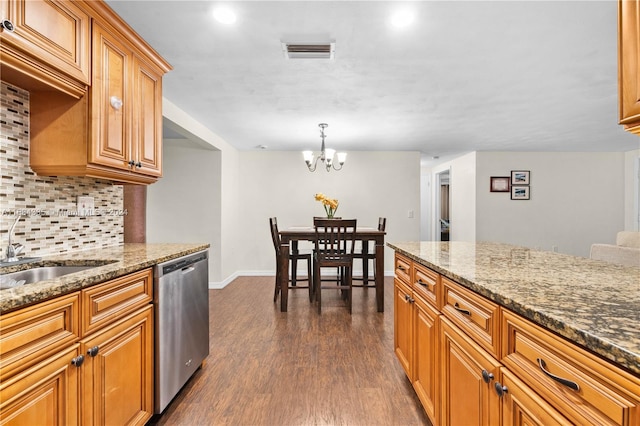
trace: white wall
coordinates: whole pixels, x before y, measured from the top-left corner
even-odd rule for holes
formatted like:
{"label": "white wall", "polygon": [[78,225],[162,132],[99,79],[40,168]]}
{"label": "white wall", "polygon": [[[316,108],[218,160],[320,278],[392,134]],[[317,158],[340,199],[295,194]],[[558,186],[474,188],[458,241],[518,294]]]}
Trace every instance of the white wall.
{"label": "white wall", "polygon": [[[449,161],[440,164],[433,168],[432,182],[437,183],[436,175],[442,171],[449,170],[450,185],[450,241],[475,241],[476,237],[476,153],[472,152]],[[433,214],[433,230],[439,230],[439,225],[436,221],[439,215]],[[439,190],[434,188],[432,197],[434,206],[436,205],[435,198]]]}
{"label": "white wall", "polygon": [[475,241],[476,235],[476,153],[472,152],[453,160],[450,165],[450,240],[455,241]]}
{"label": "white wall", "polygon": [[435,213],[431,207],[432,203],[432,196],[433,186],[431,172],[429,168],[421,168],[420,185],[420,193],[421,203],[420,208],[421,212],[420,221],[420,240],[427,241],[434,239],[433,238],[432,214]]}
{"label": "white wall", "polygon": [[[239,268],[254,273],[275,271],[274,252],[269,232],[268,217],[276,216],[281,229],[289,226],[312,225],[312,216],[324,216],[322,204],[314,200],[314,194],[320,192],[340,202],[336,215],[346,218],[357,218],[360,225],[375,227],[380,216],[387,217],[387,232],[386,241],[414,241],[420,239],[420,155],[416,152],[350,152],[343,170],[329,172],[319,169],[312,173],[307,170],[300,152],[240,152],[239,186],[240,190],[240,231],[238,236],[241,249],[237,252]],[[393,252],[386,247],[385,256],[385,271],[393,271]],[[408,218],[409,209],[413,211],[413,218]]]}
{"label": "white wall", "polygon": [[[209,277],[215,286],[233,277],[238,268],[236,261],[236,233],[239,226],[238,217],[238,151],[217,135],[195,120],[167,99],[163,97],[163,109],[164,125],[185,137],[190,142],[178,141],[164,144],[168,150],[163,157],[163,177],[158,183],[149,186],[147,193],[147,238],[149,242],[202,242],[210,244]],[[180,209],[177,199],[183,199],[184,208]],[[190,212],[186,217],[184,211]]]}
{"label": "white wall", "polygon": [[640,154],[640,149],[632,151],[626,152],[624,162],[624,179],[625,183],[624,189],[625,207],[624,205],[625,221],[624,230],[635,231],[640,231],[640,217],[639,213],[640,209],[639,203],[640,187],[640,172],[639,168]]}
{"label": "white wall", "polygon": [[[588,257],[591,243],[614,243],[616,232],[624,228],[624,153],[528,152],[477,152],[477,240],[502,242],[551,251],[554,246],[560,252],[580,256]],[[510,176],[510,170],[531,170],[531,200],[511,201],[509,193],[490,193],[489,188],[490,176]]]}
{"label": "white wall", "polygon": [[222,150],[221,169],[221,237],[220,252],[222,265],[221,270],[215,275],[223,281],[232,279],[239,270],[243,269],[242,256],[245,248],[242,244],[242,234],[245,226],[242,220],[242,211],[250,207],[246,200],[241,199],[240,174],[240,152],[234,149],[226,149]]}
{"label": "white wall", "polygon": [[[308,171],[299,152],[239,152],[164,98],[163,109],[165,125],[185,136],[186,140],[165,141],[163,164],[164,178],[148,188],[147,213],[147,241],[152,242],[203,242],[211,244],[209,276],[213,286],[224,285],[239,274],[275,273],[274,253],[269,233],[268,217],[277,216],[281,227],[311,224],[312,217],[324,215],[324,209],[312,196],[318,191],[340,200],[339,215],[357,218],[363,226],[377,226],[378,216],[387,217],[387,241],[412,241],[420,239],[420,155],[416,152],[352,152],[342,172],[328,172],[319,169],[314,174]],[[393,271],[392,251],[386,248],[386,271]],[[409,209],[413,211],[413,219],[407,218]]]}
{"label": "white wall", "polygon": [[166,242],[183,243],[211,243],[209,266],[210,280],[219,279],[214,272],[221,270],[221,258],[215,254],[221,252],[219,235],[221,226],[220,211],[220,152],[202,148],[186,140],[170,141],[163,142],[163,178],[148,188],[147,193],[147,242],[152,243]]}

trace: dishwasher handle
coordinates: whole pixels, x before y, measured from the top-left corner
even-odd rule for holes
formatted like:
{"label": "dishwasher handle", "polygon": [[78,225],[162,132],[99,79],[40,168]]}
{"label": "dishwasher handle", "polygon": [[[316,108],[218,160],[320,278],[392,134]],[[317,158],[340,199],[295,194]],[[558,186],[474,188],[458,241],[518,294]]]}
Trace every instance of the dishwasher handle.
{"label": "dishwasher handle", "polygon": [[181,271],[183,275],[186,274],[195,270],[195,267],[193,266],[187,266],[189,267],[184,267]]}
{"label": "dishwasher handle", "polygon": [[157,276],[162,276],[174,272],[183,270],[190,267],[194,267],[198,263],[202,261],[206,261],[208,258],[208,252],[204,251],[199,253],[163,263],[156,266],[156,272]]}

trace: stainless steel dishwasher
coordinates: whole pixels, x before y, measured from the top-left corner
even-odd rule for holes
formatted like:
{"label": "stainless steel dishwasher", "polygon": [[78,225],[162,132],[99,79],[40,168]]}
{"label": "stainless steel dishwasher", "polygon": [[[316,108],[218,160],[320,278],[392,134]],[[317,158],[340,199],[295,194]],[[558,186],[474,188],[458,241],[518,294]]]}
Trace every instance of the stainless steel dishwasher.
{"label": "stainless steel dishwasher", "polygon": [[156,265],[154,273],[155,337],[155,413],[160,414],[198,368],[209,353],[209,315],[208,292],[208,250],[205,250]]}

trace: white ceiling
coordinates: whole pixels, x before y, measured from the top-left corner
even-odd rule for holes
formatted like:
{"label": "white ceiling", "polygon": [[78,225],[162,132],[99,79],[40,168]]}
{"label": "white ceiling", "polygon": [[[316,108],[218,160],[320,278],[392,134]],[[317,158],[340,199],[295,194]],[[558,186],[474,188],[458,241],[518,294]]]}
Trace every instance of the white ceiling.
{"label": "white ceiling", "polygon": [[[234,26],[225,26],[214,21],[210,10],[220,2],[198,1],[107,1],[111,6],[175,68],[164,77],[164,97],[239,150],[253,150],[264,144],[271,150],[319,150],[320,142],[318,123],[327,122],[327,146],[340,150],[420,150],[425,158],[446,156],[476,150],[557,151],[626,151],[640,148],[640,139],[618,126],[617,65],[617,5],[615,0],[538,2],[534,1],[330,1],[226,1],[239,17]],[[335,60],[286,60],[282,52],[281,41],[305,42],[330,40],[336,43]],[[392,12],[408,8],[416,14],[414,24],[401,30],[388,24]]]}

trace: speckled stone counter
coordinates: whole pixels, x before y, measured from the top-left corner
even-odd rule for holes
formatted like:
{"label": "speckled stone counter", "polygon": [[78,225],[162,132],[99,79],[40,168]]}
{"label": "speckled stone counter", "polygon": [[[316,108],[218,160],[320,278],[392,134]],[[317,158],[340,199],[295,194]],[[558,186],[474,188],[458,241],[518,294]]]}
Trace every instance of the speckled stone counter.
{"label": "speckled stone counter", "polygon": [[542,326],[610,360],[636,374],[640,374],[640,269],[551,252],[538,251],[520,247],[496,243],[444,242],[403,242],[386,244],[392,249]]}
{"label": "speckled stone counter", "polygon": [[0,275],[41,266],[57,266],[61,265],[76,266],[96,266],[91,268],[53,279],[7,289],[0,290],[0,314],[74,291],[149,267],[176,258],[209,248],[209,244],[124,244],[124,245],[91,250],[74,252],[44,257],[37,262],[0,268]]}

